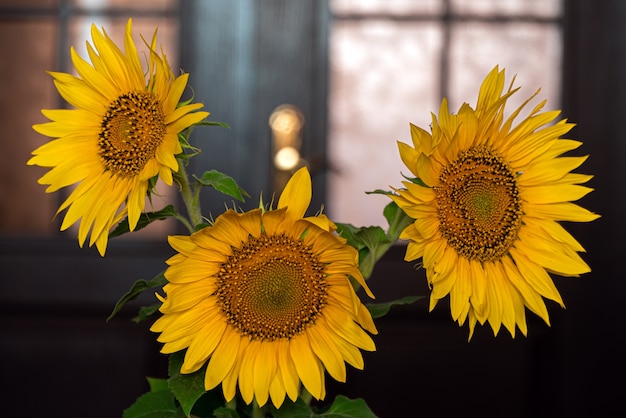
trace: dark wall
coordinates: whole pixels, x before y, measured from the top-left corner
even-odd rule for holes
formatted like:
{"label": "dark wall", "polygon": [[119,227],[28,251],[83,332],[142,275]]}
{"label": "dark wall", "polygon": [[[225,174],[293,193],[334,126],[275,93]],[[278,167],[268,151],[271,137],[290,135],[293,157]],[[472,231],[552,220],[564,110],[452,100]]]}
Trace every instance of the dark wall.
{"label": "dark wall", "polygon": [[572,135],[585,141],[583,150],[591,155],[584,170],[596,176],[590,183],[596,190],[585,200],[585,204],[603,216],[591,226],[579,225],[572,228],[581,239],[588,252],[586,257],[593,270],[571,296],[569,306],[576,306],[569,323],[559,356],[563,358],[561,367],[564,395],[561,407],[565,414],[572,416],[619,416],[626,408],[626,385],[624,378],[626,371],[626,341],[624,335],[626,328],[626,314],[623,308],[626,292],[625,269],[622,238],[626,232],[626,139],[623,125],[626,113],[626,2],[615,0],[598,2],[589,0],[567,1],[566,5],[563,101],[565,115],[577,124]]}
{"label": "dark wall", "polygon": [[149,390],[145,376],[164,376],[167,369],[166,357],[157,353],[160,348],[147,323],[137,324],[131,321],[140,306],[152,305],[157,301],[153,293],[147,292],[110,321],[106,321],[118,299],[139,279],[150,279],[166,268],[165,260],[174,253],[166,243],[160,244],[114,241],[109,244],[106,258],[100,257],[95,249],[81,249],[74,240],[58,239],[4,239],[0,240],[0,276],[3,282],[0,297],[0,352],[3,374],[1,416],[49,417],[56,418],[90,417],[99,418],[118,417],[140,395]]}

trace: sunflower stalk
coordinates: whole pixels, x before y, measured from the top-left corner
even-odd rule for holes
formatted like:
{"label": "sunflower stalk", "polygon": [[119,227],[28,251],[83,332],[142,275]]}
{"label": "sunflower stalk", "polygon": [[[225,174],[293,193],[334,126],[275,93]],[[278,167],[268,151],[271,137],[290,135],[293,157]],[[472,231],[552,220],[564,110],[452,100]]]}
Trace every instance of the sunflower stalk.
{"label": "sunflower stalk", "polygon": [[179,161],[179,166],[178,170],[174,175],[175,180],[179,185],[182,198],[186,208],[189,219],[188,220],[182,217],[176,217],[187,227],[190,232],[194,232],[194,227],[202,222],[202,217],[199,199],[199,187],[192,188],[190,184],[188,175],[185,168],[185,161]]}
{"label": "sunflower stalk", "polygon": [[306,405],[310,405],[311,401],[312,401],[313,397],[310,392],[308,392],[303,386],[299,397]]}
{"label": "sunflower stalk", "polygon": [[252,403],[252,418],[264,418],[267,416],[265,408],[259,406],[258,401],[257,403],[256,400]]}

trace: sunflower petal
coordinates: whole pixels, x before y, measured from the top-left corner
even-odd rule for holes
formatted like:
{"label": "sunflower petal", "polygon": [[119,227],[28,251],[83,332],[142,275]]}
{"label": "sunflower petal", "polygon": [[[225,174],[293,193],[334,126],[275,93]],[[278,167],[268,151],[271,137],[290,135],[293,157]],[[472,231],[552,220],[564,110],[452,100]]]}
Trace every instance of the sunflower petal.
{"label": "sunflower petal", "polygon": [[279,199],[277,208],[287,208],[287,216],[293,219],[298,219],[303,217],[310,203],[312,194],[311,185],[311,180],[310,175],[305,166],[294,173],[283,190]]}

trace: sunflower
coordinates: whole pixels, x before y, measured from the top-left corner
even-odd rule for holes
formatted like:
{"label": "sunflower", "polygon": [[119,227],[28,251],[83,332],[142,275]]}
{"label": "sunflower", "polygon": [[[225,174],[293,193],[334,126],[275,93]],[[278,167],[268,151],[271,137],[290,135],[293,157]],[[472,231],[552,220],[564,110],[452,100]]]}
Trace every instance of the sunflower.
{"label": "sunflower", "polygon": [[432,117],[432,134],[411,124],[412,147],[404,143],[398,143],[401,158],[415,178],[389,196],[415,221],[403,230],[399,238],[409,240],[404,260],[410,261],[421,258],[431,290],[430,311],[449,294],[451,314],[461,327],[468,319],[471,339],[477,321],[482,325],[487,321],[496,336],[502,324],[514,338],[516,325],[525,336],[527,332],[525,306],[549,324],[548,312],[543,297],[564,305],[550,275],[577,276],[591,270],[578,254],[585,249],[560,225],[559,221],[588,222],[599,216],[573,203],[593,190],[582,185],[593,176],[571,173],[586,160],[586,156],[561,156],[581,146],[581,142],[562,138],[574,125],[563,120],[556,121],[560,111],[541,112],[545,101],[536,106],[525,119],[514,126],[514,119],[539,91],[508,116],[504,114],[506,101],[520,88],[513,88],[513,83],[505,90],[505,74],[496,67],[487,76],[480,89],[476,109],[464,103],[456,114],[450,113],[444,98],[438,115]]}
{"label": "sunflower", "polygon": [[213,224],[189,236],[170,236],[169,243],[178,253],[169,259],[165,275],[169,283],[165,285],[160,310],[162,315],[150,329],[160,333],[158,340],[164,344],[162,352],[167,354],[186,349],[181,373],[193,373],[207,363],[204,381],[206,391],[221,383],[226,401],[232,400],[238,387],[242,397],[249,405],[254,398],[261,407],[270,397],[275,407],[280,407],[286,395],[295,401],[299,395],[300,383],[316,400],[325,397],[324,369],[336,380],[344,382],[346,378],[345,362],[360,370],[364,365],[359,349],[375,351],[374,342],[362,328],[372,333],[377,332],[369,312],[359,300],[349,278],[354,279],[373,297],[358,268],[358,252],[335,233],[335,225],[324,215],[303,218],[311,199],[311,180],[307,168],[302,168],[293,175],[281,195],[276,210],[255,209],[244,213],[228,210],[219,216]]}
{"label": "sunflower", "polygon": [[90,233],[89,246],[95,243],[101,255],[105,254],[110,228],[127,215],[131,231],[135,228],[156,175],[168,185],[172,185],[172,172],[179,170],[176,155],[183,152],[177,134],[208,116],[208,112],[198,111],[203,104],[178,104],[187,84],[188,74],[174,77],[164,54],[159,55],[156,50],[156,30],[150,46],[148,71],[144,72],[132,35],[132,19],[126,25],[123,53],[104,31],[100,32],[93,24],[91,30],[93,45],[87,43],[90,64],[71,48],[71,58],[78,76],[57,72],[50,72],[59,93],[74,109],[42,110],[50,122],[34,125],[34,130],[54,139],[35,150],[27,164],[51,168],[38,182],[48,186],[45,192],[54,192],[64,187],[77,185],[60,206],[56,214],[67,209],[61,227],[63,231],[80,220],[78,240],[81,247]]}

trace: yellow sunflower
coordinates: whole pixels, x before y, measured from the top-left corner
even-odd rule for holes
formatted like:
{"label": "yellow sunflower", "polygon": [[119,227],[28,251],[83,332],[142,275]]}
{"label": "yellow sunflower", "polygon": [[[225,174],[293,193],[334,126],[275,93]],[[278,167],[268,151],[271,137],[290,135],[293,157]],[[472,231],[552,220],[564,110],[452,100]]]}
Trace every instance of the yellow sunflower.
{"label": "yellow sunflower", "polygon": [[543,297],[564,305],[549,273],[565,276],[577,276],[591,270],[578,254],[585,249],[560,225],[559,221],[585,222],[597,219],[597,215],[573,203],[593,190],[581,185],[593,177],[570,172],[583,163],[587,157],[561,155],[580,146],[582,142],[562,138],[574,125],[563,120],[555,121],[560,111],[540,112],[546,101],[536,106],[525,119],[514,125],[514,120],[533,97],[506,117],[504,113],[506,101],[520,88],[513,88],[513,83],[505,90],[505,74],[496,67],[487,76],[480,89],[476,109],[464,103],[456,114],[450,113],[444,98],[438,115],[432,117],[432,134],[411,124],[412,146],[399,142],[400,157],[417,180],[403,182],[404,186],[390,197],[415,221],[402,232],[400,238],[409,240],[405,260],[412,261],[421,257],[431,289],[430,310],[449,293],[452,318],[462,325],[468,319],[471,339],[476,324],[488,322],[496,335],[502,324],[514,337],[516,325],[526,336],[525,306],[549,324],[549,317]]}
{"label": "yellow sunflower", "polygon": [[244,401],[250,403],[254,398],[261,407],[270,397],[276,408],[282,404],[286,395],[295,401],[299,395],[300,382],[312,396],[321,400],[325,395],[324,369],[336,380],[344,382],[346,377],[345,361],[360,370],[364,364],[359,349],[375,351],[374,342],[362,328],[372,333],[377,332],[369,312],[357,297],[349,278],[354,278],[373,297],[358,268],[358,253],[334,232],[336,226],[324,215],[303,218],[311,199],[311,180],[307,168],[302,168],[293,175],[279,198],[277,209],[265,211],[257,209],[244,213],[228,210],[217,218],[214,224],[188,236],[171,236],[169,243],[178,253],[168,260],[166,293],[160,310],[163,316],[154,323],[150,330],[161,333],[157,340],[164,343],[162,353],[173,353],[187,348],[181,373],[192,373],[207,363],[204,386],[208,391],[221,383],[226,400],[232,400],[238,387]]}
{"label": "yellow sunflower", "polygon": [[148,69],[144,72],[132,35],[132,20],[129,19],[125,30],[124,53],[120,50],[106,33],[91,25],[92,45],[87,43],[90,64],[71,49],[71,58],[78,76],[57,72],[50,72],[59,93],[74,109],[42,110],[50,122],[34,125],[35,131],[55,139],[36,149],[27,164],[51,168],[38,182],[49,186],[45,192],[53,192],[68,186],[77,185],[56,213],[67,210],[60,230],[64,230],[80,220],[77,239],[82,246],[90,232],[89,246],[96,244],[101,256],[105,253],[110,228],[127,215],[131,231],[135,228],[139,217],[144,208],[151,179],[158,175],[167,185],[172,185],[172,172],[179,170],[176,155],[183,152],[177,136],[180,132],[207,117],[209,112],[197,111],[203,104],[178,105],[187,83],[188,74],[174,77],[164,54],[160,55],[156,51],[156,30],[150,46]]}

